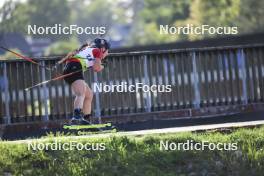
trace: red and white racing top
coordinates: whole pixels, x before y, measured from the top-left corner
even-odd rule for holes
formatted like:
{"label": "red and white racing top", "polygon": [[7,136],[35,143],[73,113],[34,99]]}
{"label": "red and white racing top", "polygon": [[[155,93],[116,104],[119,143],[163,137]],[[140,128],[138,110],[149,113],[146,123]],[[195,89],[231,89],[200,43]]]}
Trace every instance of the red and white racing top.
{"label": "red and white racing top", "polygon": [[92,67],[94,64],[96,58],[97,58],[101,59],[102,57],[102,51],[101,53],[100,49],[96,48],[91,48],[87,46],[88,47],[86,47],[81,50],[70,59],[67,61],[72,62],[70,61],[80,62],[82,66],[82,69],[85,70],[89,67]]}

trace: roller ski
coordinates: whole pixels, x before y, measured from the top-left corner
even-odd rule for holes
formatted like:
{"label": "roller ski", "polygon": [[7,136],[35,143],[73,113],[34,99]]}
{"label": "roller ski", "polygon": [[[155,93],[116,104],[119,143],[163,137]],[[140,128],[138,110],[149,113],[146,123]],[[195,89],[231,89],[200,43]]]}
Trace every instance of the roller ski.
{"label": "roller ski", "polygon": [[104,132],[108,131],[111,132],[115,132],[116,130],[116,128],[110,123],[98,124],[100,123],[91,123],[91,120],[85,120],[80,112],[75,112],[73,117],[68,124],[64,124],[63,127],[64,130],[75,131],[82,131],[99,132]]}

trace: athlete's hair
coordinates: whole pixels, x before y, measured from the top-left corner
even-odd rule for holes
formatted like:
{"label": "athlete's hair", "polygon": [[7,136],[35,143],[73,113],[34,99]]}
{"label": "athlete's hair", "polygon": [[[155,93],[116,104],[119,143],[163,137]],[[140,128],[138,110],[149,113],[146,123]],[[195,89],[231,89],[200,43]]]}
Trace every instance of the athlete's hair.
{"label": "athlete's hair", "polygon": [[107,49],[108,51],[110,48],[110,43],[105,39],[99,38],[98,38],[94,39],[94,40],[91,44],[92,47],[98,48],[102,48],[103,47]]}

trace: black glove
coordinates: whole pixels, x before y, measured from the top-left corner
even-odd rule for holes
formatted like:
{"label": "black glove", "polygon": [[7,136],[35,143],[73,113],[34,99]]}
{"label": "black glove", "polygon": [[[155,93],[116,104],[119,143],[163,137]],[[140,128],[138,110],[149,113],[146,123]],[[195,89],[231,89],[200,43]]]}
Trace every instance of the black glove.
{"label": "black glove", "polygon": [[106,60],[102,60],[101,63],[102,67],[103,65],[105,69],[108,63],[108,61]]}
{"label": "black glove", "polygon": [[56,63],[55,64],[52,68],[52,70],[56,70],[60,64],[58,62]]}

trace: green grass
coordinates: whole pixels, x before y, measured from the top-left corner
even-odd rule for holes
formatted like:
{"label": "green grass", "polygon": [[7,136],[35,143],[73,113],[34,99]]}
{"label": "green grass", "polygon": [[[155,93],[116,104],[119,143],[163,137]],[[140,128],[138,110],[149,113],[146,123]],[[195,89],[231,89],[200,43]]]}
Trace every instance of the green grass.
{"label": "green grass", "polygon": [[[209,175],[213,176],[224,175],[222,176],[231,175],[263,175],[264,167],[264,126],[259,128],[249,129],[239,129],[227,134],[216,132],[183,133],[139,136],[134,136],[126,137],[122,136],[99,138],[79,138],[79,139],[60,136],[59,135],[47,137],[36,141],[43,143],[48,143],[57,140],[62,144],[71,141],[77,141],[86,144],[93,144],[104,143],[105,150],[90,151],[86,150],[77,151],[77,150],[60,150],[52,151],[49,146],[49,150],[28,150],[27,144],[4,142],[0,142],[0,175],[7,173],[14,175],[40,175],[72,175],[76,176],[83,175],[99,176],[103,175],[107,176],[122,175],[136,175],[140,176],[145,175],[153,175],[172,176],[177,175],[182,176]],[[214,143],[237,143],[238,149],[234,151],[223,151],[215,150],[211,151],[207,149],[202,151],[188,150],[187,151],[179,150],[168,151],[160,150],[160,140],[178,143],[192,140],[195,143],[206,141]]]}

